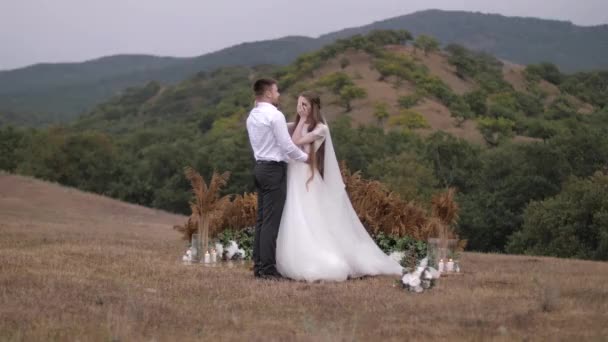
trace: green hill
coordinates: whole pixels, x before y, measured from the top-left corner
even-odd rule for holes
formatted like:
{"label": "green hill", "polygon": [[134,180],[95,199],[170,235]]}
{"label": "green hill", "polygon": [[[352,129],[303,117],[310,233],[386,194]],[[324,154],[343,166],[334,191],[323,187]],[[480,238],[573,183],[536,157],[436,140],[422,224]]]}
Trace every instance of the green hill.
{"label": "green hill", "polygon": [[241,193],[253,190],[251,171],[253,160],[243,122],[252,104],[250,85],[253,79],[266,74],[280,79],[283,113],[292,118],[295,98],[302,89],[316,89],[322,93],[323,112],[329,119],[338,158],[365,177],[381,181],[396,196],[419,203],[429,203],[431,196],[452,186],[458,190],[457,200],[461,209],[458,232],[473,250],[540,254],[608,260],[607,203],[608,151],[608,109],[605,104],[608,75],[604,72],[564,75],[552,64],[522,66],[503,63],[491,55],[474,52],[453,44],[440,51],[431,37],[418,37],[414,46],[404,31],[378,31],[338,42],[301,56],[287,67],[234,67],[196,74],[186,80],[169,86],[154,82],[130,89],[98,106],[68,126],[45,129],[0,128],[0,169],[26,174],[135,203],[181,213],[188,213],[189,184],[183,176],[183,167],[191,165],[207,177],[215,170],[232,172],[226,193]]}
{"label": "green hill", "polygon": [[[129,87],[142,85],[150,81],[157,81],[163,84],[170,84],[184,79],[200,71],[208,71],[225,66],[253,66],[261,64],[288,65],[303,53],[313,51],[338,39],[378,29],[405,29],[415,34],[429,34],[436,37],[444,44],[456,43],[472,49],[485,51],[500,58],[522,64],[536,63],[546,61],[552,62],[567,72],[598,69],[608,67],[608,26],[582,27],[566,22],[475,13],[430,10],[393,18],[368,25],[332,33],[317,38],[299,37],[286,37],[281,39],[240,44],[223,50],[193,58],[177,58],[146,56],[113,56],[82,63],[38,65],[16,70],[0,72],[0,110],[24,114],[22,120],[12,115],[11,122],[23,124],[34,121],[40,124],[71,120],[97,103],[102,102]],[[55,114],[47,117],[46,112]]]}

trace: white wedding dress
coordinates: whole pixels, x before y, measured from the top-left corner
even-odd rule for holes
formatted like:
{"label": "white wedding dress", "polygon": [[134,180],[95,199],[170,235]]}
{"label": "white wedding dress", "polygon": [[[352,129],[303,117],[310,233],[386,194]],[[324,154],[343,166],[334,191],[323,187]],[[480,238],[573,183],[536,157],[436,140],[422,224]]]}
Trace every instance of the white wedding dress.
{"label": "white wedding dress", "polygon": [[329,281],[339,281],[369,275],[402,275],[402,267],[379,248],[364,228],[352,206],[343,182],[328,127],[320,123],[314,130],[318,137],[311,146],[317,150],[325,141],[324,178],[316,169],[314,179],[305,187],[311,173],[310,165],[294,161],[289,162],[287,174],[287,195],[277,240],[276,259],[277,270],[284,276],[292,279],[312,282],[320,280]]}

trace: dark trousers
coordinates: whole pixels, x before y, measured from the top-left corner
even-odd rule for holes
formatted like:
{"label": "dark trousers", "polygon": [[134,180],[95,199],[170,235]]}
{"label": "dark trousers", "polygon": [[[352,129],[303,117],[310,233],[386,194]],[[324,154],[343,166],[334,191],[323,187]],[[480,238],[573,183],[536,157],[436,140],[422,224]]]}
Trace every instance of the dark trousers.
{"label": "dark trousers", "polygon": [[254,275],[273,275],[278,274],[276,267],[276,243],[283,210],[286,198],[286,176],[287,164],[283,162],[257,162],[254,168],[255,185],[258,193],[258,214],[256,224],[254,246],[253,250],[254,266]]}

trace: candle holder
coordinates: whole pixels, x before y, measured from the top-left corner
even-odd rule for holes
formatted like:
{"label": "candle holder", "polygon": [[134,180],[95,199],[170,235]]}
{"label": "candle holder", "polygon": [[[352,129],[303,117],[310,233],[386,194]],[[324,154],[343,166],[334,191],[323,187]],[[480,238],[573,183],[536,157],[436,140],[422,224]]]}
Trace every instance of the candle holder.
{"label": "candle holder", "polygon": [[[456,254],[456,250],[458,247],[458,239],[451,239],[429,238],[427,242],[427,255],[429,259],[429,265],[441,271],[440,268],[440,261],[443,261],[443,271],[452,271],[454,266],[455,258]],[[447,266],[451,259],[452,263],[449,265],[452,267]],[[452,270],[447,270],[449,268]]]}
{"label": "candle holder", "polygon": [[201,243],[200,238],[198,233],[194,233],[193,235],[192,233],[190,248],[192,252],[192,261],[197,261],[200,259],[200,255],[199,251],[201,250]]}

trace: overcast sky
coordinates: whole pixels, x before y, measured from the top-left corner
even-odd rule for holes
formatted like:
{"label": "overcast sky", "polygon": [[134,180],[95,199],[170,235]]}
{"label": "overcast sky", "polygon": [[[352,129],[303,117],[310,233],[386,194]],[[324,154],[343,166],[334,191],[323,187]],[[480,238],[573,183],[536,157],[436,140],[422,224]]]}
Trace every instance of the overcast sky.
{"label": "overcast sky", "polygon": [[430,8],[476,11],[514,16],[528,16],[572,21],[580,25],[608,24],[608,0],[352,0],[308,0],[304,1],[286,0],[91,0],[0,0],[0,69],[10,69],[41,62],[64,62],[81,61],[108,55],[124,53],[136,53],[175,56],[195,56],[243,42],[276,38],[287,35],[305,35],[315,37],[321,34],[349,27],[364,25],[371,22]]}

